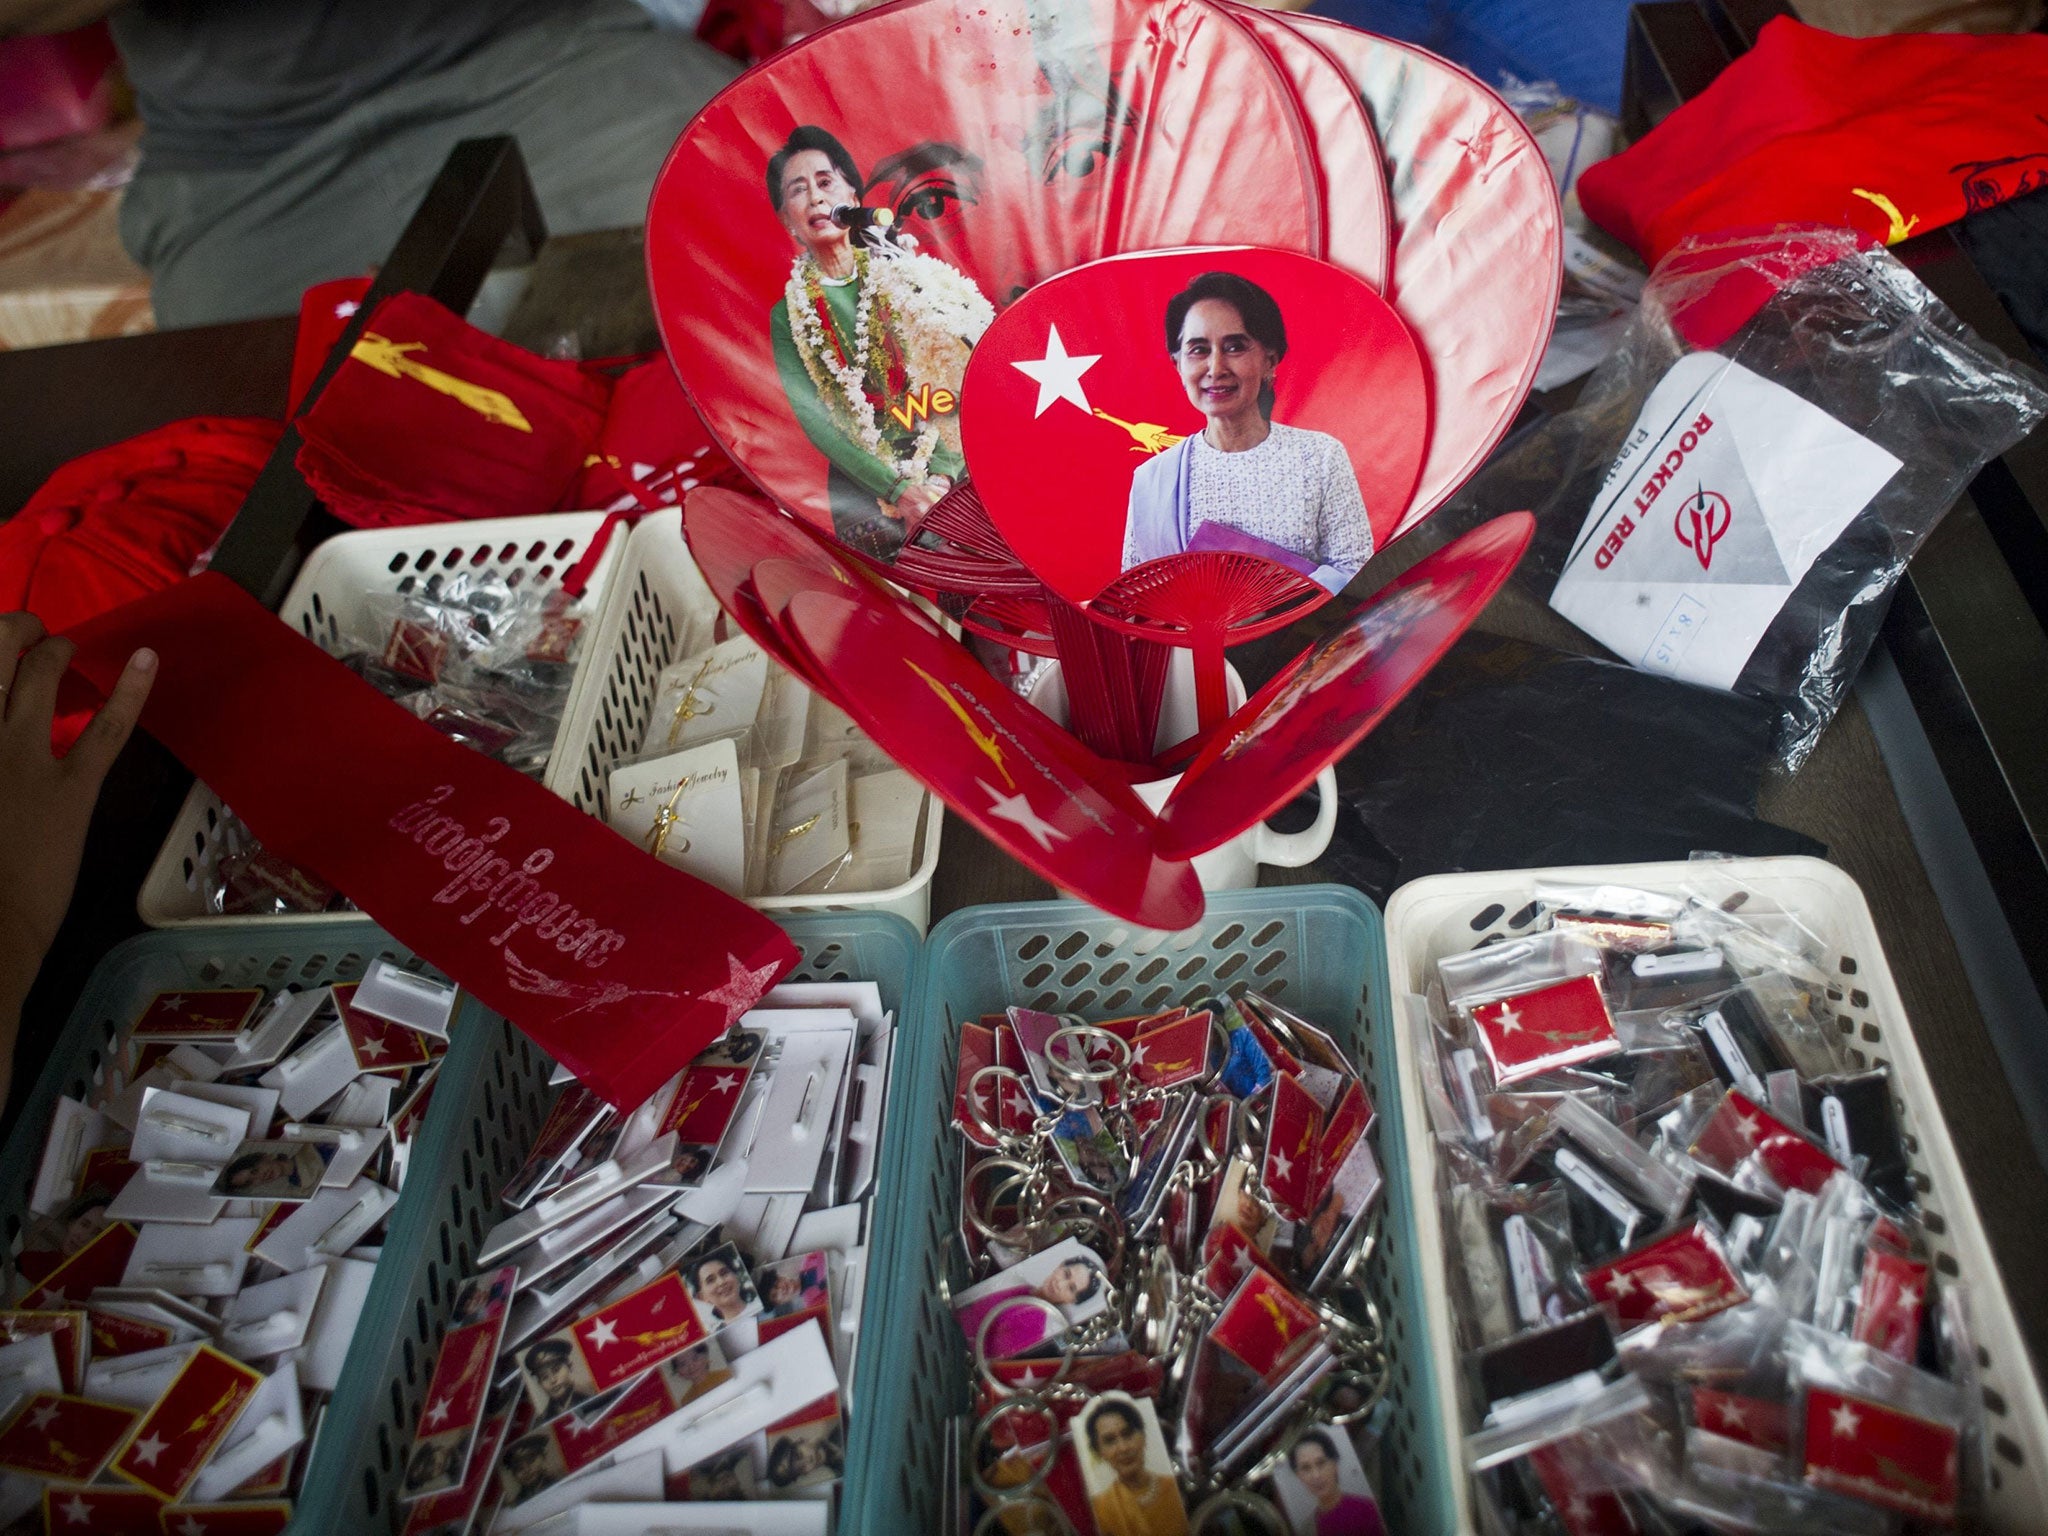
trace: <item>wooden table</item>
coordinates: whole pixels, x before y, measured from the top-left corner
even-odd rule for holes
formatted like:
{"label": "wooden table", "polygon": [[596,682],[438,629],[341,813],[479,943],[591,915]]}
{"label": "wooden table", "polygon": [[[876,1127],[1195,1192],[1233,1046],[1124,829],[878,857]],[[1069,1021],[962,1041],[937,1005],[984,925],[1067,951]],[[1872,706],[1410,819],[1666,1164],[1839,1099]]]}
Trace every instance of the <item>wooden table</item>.
{"label": "wooden table", "polygon": [[[1820,840],[1866,894],[2038,1369],[2048,1363],[2048,1287],[2037,1282],[2048,1256],[2048,1172],[2037,1159],[1861,703],[1851,696],[1799,776],[1770,790],[1760,810],[1767,818]],[[10,511],[55,461],[163,420],[201,410],[276,410],[289,366],[289,321],[213,328],[0,356],[0,406],[12,423],[31,422],[33,453],[11,452],[0,474],[0,515]],[[112,943],[136,930],[133,895],[189,780],[152,744],[138,742],[121,765],[96,824],[74,913],[30,1004],[16,1084],[30,1080],[91,967]],[[640,263],[638,231],[554,239],[540,247],[529,284],[506,325],[507,338],[531,345],[575,335],[586,357],[652,349],[657,343]],[[933,920],[968,904],[1049,898],[1054,891],[950,815],[933,896]],[[1588,650],[1583,636],[1513,586],[1484,613],[1479,628],[1567,650]],[[1374,560],[1352,590],[1368,592],[1462,529],[1433,523]],[[321,534],[319,520],[236,531],[273,553]],[[1298,871],[1267,870],[1269,884],[1330,878],[1312,864]],[[477,238],[458,218],[439,231],[444,250]],[[1327,610],[1298,627],[1301,645],[1335,617]]]}

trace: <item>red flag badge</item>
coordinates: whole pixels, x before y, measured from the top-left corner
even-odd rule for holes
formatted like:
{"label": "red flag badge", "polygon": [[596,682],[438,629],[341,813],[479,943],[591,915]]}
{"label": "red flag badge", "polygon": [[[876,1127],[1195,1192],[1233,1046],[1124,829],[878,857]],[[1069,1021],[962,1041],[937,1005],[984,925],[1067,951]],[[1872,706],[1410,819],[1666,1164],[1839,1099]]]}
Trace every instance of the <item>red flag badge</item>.
{"label": "red flag badge", "polygon": [[1584,976],[1474,1008],[1471,1014],[1499,1084],[1505,1085],[1569,1065],[1617,1053],[1622,1048],[1598,984],[1591,976]]}
{"label": "red flag badge", "polygon": [[1701,1160],[1724,1174],[1732,1174],[1737,1164],[1753,1153],[1766,1173],[1783,1188],[1817,1194],[1841,1167],[1820,1147],[1760,1107],[1739,1091],[1731,1089],[1697,1135],[1692,1151]]}
{"label": "red flag badge", "polygon": [[1748,1292],[1732,1270],[1712,1233],[1702,1224],[1695,1224],[1592,1270],[1584,1277],[1591,1296],[1609,1306],[1625,1326],[1660,1321],[1684,1322],[1696,1320],[1748,1300]]}
{"label": "red flag badge", "polygon": [[156,1495],[139,1490],[104,1487],[82,1488],[52,1487],[44,1489],[43,1502],[45,1526],[49,1532],[81,1536],[161,1536],[159,1513],[166,1506]]}
{"label": "red flag badge", "polygon": [[282,1536],[291,1523],[292,1505],[287,1501],[273,1500],[261,1503],[183,1504],[162,1507],[160,1513],[162,1536]]}
{"label": "red flag badge", "polygon": [[175,1500],[205,1465],[264,1380],[264,1374],[207,1346],[202,1346],[137,1425],[112,1465],[115,1473],[128,1481]]}
{"label": "red flag badge", "polygon": [[1309,1199],[1311,1208],[1320,1201],[1331,1180],[1372,1122],[1374,1111],[1362,1083],[1354,1077],[1344,1085],[1327,1118],[1321,1140],[1316,1149]]}
{"label": "red flag badge", "polygon": [[0,1311],[0,1339],[15,1342],[42,1335],[52,1336],[63,1391],[70,1394],[77,1392],[86,1365],[93,1353],[93,1341],[86,1310]]}
{"label": "red flag badge", "polygon": [[1531,1452],[1528,1459],[1568,1536],[1638,1536],[1640,1528],[1617,1493],[1610,1488],[1590,1487],[1572,1462],[1554,1444],[1542,1446]]}
{"label": "red flag badge", "polygon": [[660,1126],[660,1133],[676,1132],[680,1143],[719,1147],[730,1126],[754,1066],[752,1059],[737,1063],[725,1058],[713,1064],[699,1057],[699,1063],[686,1070]]}
{"label": "red flag badge", "polygon": [[976,1073],[994,1064],[995,1038],[993,1030],[979,1023],[967,1022],[960,1026],[953,1122],[971,1144],[984,1150],[993,1150],[995,1140],[978,1126],[983,1123],[993,1124],[995,1087],[991,1082],[983,1081],[978,1100],[970,1100],[971,1086]]}
{"label": "red flag badge", "polygon": [[87,1309],[93,1358],[114,1358],[168,1346],[176,1338],[176,1331],[167,1325],[135,1319],[97,1309]]}
{"label": "red flag badge", "polygon": [[18,1306],[26,1311],[63,1309],[69,1302],[82,1301],[98,1288],[119,1286],[138,1236],[136,1228],[122,1221],[106,1226],[82,1248],[52,1271],[43,1281],[21,1297]]}
{"label": "red flag badge", "polygon": [[1782,1401],[1736,1394],[1694,1385],[1692,1392],[1694,1419],[1701,1429],[1773,1453],[1783,1452],[1791,1444],[1788,1406]]}
{"label": "red flag badge", "polygon": [[1959,1438],[1955,1427],[1908,1414],[1882,1404],[1811,1385],[1808,1389],[1804,1418],[1805,1478],[1815,1485],[1888,1507],[1915,1518],[1941,1524],[1954,1522],[1959,1494]]}
{"label": "red flag badge", "polygon": [[351,1003],[357,984],[349,983],[333,987],[334,998],[356,1062],[362,1070],[385,1072],[408,1069],[428,1063],[435,1055],[428,1037],[402,1025],[378,1018],[353,1008]]}
{"label": "red flag badge", "polygon": [[1323,1115],[1312,1094],[1294,1076],[1276,1072],[1268,1115],[1268,1133],[1261,1166],[1261,1182],[1274,1208],[1291,1221],[1304,1219],[1309,1212],[1314,1178],[1316,1144],[1322,1130]]}
{"label": "red flag badge", "polygon": [[1928,1266],[1886,1249],[1872,1247],[1865,1255],[1852,1338],[1910,1365],[1917,1357]]}
{"label": "red flag badge", "polygon": [[133,1039],[159,1041],[232,1039],[260,1005],[266,994],[262,988],[237,989],[188,989],[165,991],[155,994],[130,1032]]}
{"label": "red flag badge", "polygon": [[32,1395],[0,1430],[0,1467],[15,1473],[66,1483],[85,1484],[93,1481],[139,1417],[133,1409],[77,1397],[45,1392]]}
{"label": "red flag badge", "polygon": [[1205,1242],[1205,1259],[1202,1275],[1203,1282],[1217,1298],[1229,1298],[1248,1274],[1259,1269],[1279,1280],[1278,1274],[1267,1255],[1234,1226],[1224,1225],[1212,1229]]}

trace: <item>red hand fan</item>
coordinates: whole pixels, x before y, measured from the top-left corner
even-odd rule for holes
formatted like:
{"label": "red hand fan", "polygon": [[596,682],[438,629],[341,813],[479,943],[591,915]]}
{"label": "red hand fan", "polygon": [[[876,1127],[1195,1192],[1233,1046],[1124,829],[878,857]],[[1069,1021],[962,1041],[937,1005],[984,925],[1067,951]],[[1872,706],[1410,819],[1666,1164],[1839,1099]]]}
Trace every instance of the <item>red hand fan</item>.
{"label": "red hand fan", "polygon": [[1404,532],[1446,500],[1474,472],[1506,431],[1528,394],[1552,330],[1562,278],[1562,210],[1542,150],[1512,109],[1476,78],[1430,53],[1313,15],[1275,14],[1317,44],[1346,72],[1373,119],[1388,175],[1396,230],[1390,298],[1427,357],[1434,410],[1428,455],[1412,502],[1394,533]]}
{"label": "red hand fan", "polygon": [[887,558],[901,545],[904,526],[961,473],[955,407],[968,351],[999,307],[1037,281],[1108,252],[1222,239],[1321,252],[1321,208],[1294,96],[1255,40],[1195,0],[997,0],[972,8],[946,0],[908,0],[821,30],[772,58],[724,90],[687,127],[656,181],[647,219],[650,284],[666,349],[692,401],[733,459],[774,498],[861,551]]}
{"label": "red hand fan", "polygon": [[722,489],[700,489],[686,495],[682,530],[694,561],[719,604],[768,655],[835,704],[841,704],[839,687],[815,673],[806,660],[791,647],[762,605],[751,583],[755,564],[765,558],[780,558],[819,570],[848,570],[839,559],[797,521],[755,497]]}
{"label": "red hand fan", "polygon": [[1533,516],[1519,511],[1493,519],[1426,557],[1359,608],[1350,620],[1305,652],[1238,711],[1198,754],[1161,812],[1161,849],[1188,857],[1221,844],[1302,792],[1323,768],[1361,741],[1427,672],[1505,583],[1534,532]]}
{"label": "red hand fan", "polygon": [[1152,849],[1156,823],[1112,766],[1091,760],[1082,748],[988,674],[963,647],[914,619],[903,604],[872,587],[847,591],[800,590],[788,599],[784,617],[795,643],[821,672],[862,682],[848,692],[847,711],[898,762],[992,840],[1046,878],[1115,915],[1156,928],[1179,929],[1194,921],[1203,909],[1200,888],[1189,863],[1156,859]]}
{"label": "red hand fan", "polygon": [[1218,7],[1228,19],[1246,28],[1266,50],[1295,93],[1307,129],[1317,184],[1323,197],[1326,232],[1324,257],[1384,293],[1390,276],[1393,223],[1385,164],[1369,117],[1345,73],[1320,46],[1278,14],[1250,6],[1227,4]]}

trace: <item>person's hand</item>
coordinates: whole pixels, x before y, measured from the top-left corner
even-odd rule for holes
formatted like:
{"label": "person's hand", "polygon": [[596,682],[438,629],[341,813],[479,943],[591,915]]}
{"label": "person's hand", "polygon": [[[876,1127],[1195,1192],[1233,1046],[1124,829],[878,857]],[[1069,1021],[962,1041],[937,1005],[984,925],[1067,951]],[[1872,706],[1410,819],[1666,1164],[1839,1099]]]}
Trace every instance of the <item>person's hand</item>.
{"label": "person's hand", "polygon": [[906,523],[906,533],[914,533],[917,526],[929,512],[952,488],[951,482],[943,477],[935,477],[921,482],[903,491],[895,504],[895,514]]}
{"label": "person's hand", "polygon": [[[51,750],[51,731],[59,684],[76,649],[71,640],[48,637],[34,615],[0,614],[0,1029],[11,1022],[65,915],[75,886],[88,825],[104,778],[135,726],[155,676],[156,654],[144,649],[131,657],[110,698],[65,757],[56,759]],[[11,1056],[11,1037],[0,1057]]]}

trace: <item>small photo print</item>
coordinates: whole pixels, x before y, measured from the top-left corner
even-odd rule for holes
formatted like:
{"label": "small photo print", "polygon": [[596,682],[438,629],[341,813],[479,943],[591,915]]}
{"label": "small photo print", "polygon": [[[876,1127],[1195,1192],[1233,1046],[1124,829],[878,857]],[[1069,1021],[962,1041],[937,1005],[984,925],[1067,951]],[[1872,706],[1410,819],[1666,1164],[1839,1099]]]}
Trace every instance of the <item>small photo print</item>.
{"label": "small photo print", "polygon": [[463,1425],[438,1435],[422,1439],[415,1446],[405,1472],[403,1496],[408,1499],[452,1488],[460,1481],[475,1425]]}
{"label": "small photo print", "polygon": [[693,1060],[691,1067],[737,1067],[751,1064],[759,1052],[764,1038],[763,1033],[735,1028],[720,1038]]}
{"label": "small photo print", "polygon": [[336,1146],[312,1141],[248,1141],[241,1144],[216,1179],[211,1192],[220,1197],[258,1201],[305,1201],[317,1193]]}
{"label": "small photo print", "polygon": [[1153,1403],[1118,1391],[1099,1395],[1077,1415],[1072,1428],[1075,1450],[1097,1531],[1124,1536],[1144,1536],[1187,1531],[1185,1509]]}
{"label": "small photo print", "polygon": [[683,1264],[682,1275],[699,1315],[707,1330],[714,1332],[734,1322],[758,1315],[763,1309],[736,1244],[728,1243]]}
{"label": "small photo print", "polygon": [[451,1330],[491,1319],[501,1314],[511,1302],[517,1272],[516,1268],[505,1267],[474,1278],[466,1282],[456,1297]]}
{"label": "small photo print", "polygon": [[730,1378],[725,1357],[715,1339],[709,1339],[662,1363],[657,1369],[662,1372],[679,1407]]}
{"label": "small photo print", "polygon": [[844,1468],[843,1432],[835,1405],[828,1414],[799,1424],[772,1431],[767,1436],[767,1482],[770,1496],[788,1496],[826,1487],[842,1475]]}
{"label": "small photo print", "polygon": [[1004,1305],[1030,1296],[1053,1305],[1068,1324],[1081,1324],[1109,1307],[1107,1268],[1099,1255],[1075,1238],[1069,1238],[1025,1259],[954,1297],[956,1315],[969,1345],[973,1346],[986,1320],[995,1314],[986,1343],[989,1360],[1013,1359],[1038,1348],[1065,1331],[1040,1306]]}
{"label": "small photo print", "polygon": [[699,1143],[679,1143],[670,1160],[670,1168],[680,1186],[695,1187],[701,1185],[711,1170],[717,1155],[717,1147]]}
{"label": "small photo print", "polygon": [[1341,1429],[1316,1426],[1301,1432],[1274,1473],[1274,1483],[1292,1530],[1317,1536],[1384,1536],[1384,1524],[1353,1445]]}
{"label": "small photo print", "polygon": [[594,1380],[569,1338],[550,1336],[526,1347],[519,1361],[537,1424],[544,1424],[586,1404],[597,1395]]}
{"label": "small photo print", "polygon": [[685,1474],[684,1500],[701,1502],[730,1502],[752,1499],[758,1490],[750,1449],[743,1445],[700,1462]]}
{"label": "small photo print", "polygon": [[828,1267],[826,1254],[821,1250],[786,1259],[764,1267],[756,1275],[756,1285],[764,1306],[763,1316],[770,1319],[788,1317],[826,1304],[828,1293]]}
{"label": "small photo print", "polygon": [[1360,1237],[1383,1183],[1370,1143],[1361,1138],[1332,1177],[1300,1230],[1295,1262],[1298,1275],[1309,1282],[1311,1290],[1319,1291],[1329,1286]]}
{"label": "small photo print", "polygon": [[530,1433],[508,1444],[500,1459],[499,1471],[503,1502],[508,1507],[516,1506],[543,1492],[568,1475],[567,1465],[552,1436],[544,1433]]}

